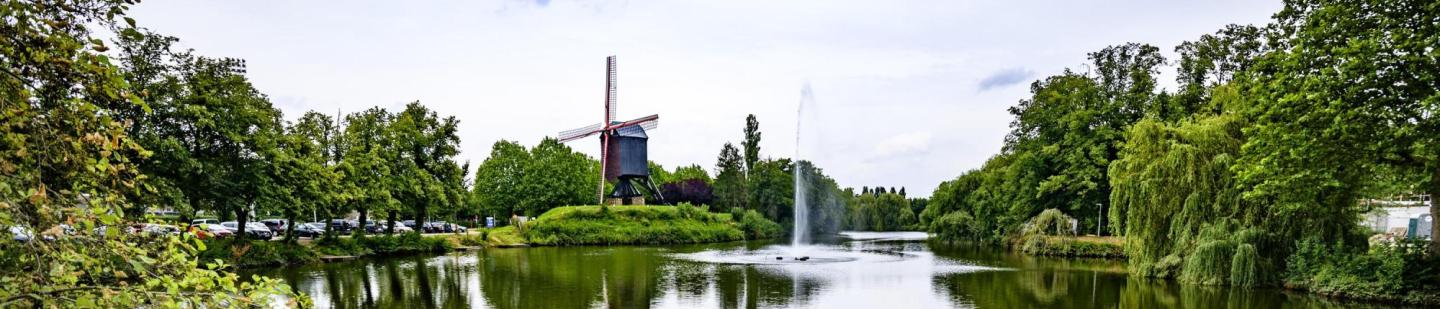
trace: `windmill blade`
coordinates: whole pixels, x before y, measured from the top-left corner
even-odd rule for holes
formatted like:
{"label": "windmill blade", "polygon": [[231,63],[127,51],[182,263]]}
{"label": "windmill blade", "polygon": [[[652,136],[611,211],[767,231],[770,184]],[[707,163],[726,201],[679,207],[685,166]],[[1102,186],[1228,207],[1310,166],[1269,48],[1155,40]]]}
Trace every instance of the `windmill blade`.
{"label": "windmill blade", "polygon": [[613,123],[616,119],[618,102],[617,93],[617,77],[616,58],[614,55],[607,57],[607,79],[606,84],[607,89],[605,105],[606,109],[606,125]]}
{"label": "windmill blade", "polygon": [[657,128],[659,119],[658,115],[650,115],[648,116],[642,117],[630,120],[612,127],[616,127],[639,126],[643,128],[648,131]]}
{"label": "windmill blade", "polygon": [[598,123],[579,128],[567,130],[560,132],[557,137],[559,142],[565,142],[590,136],[600,132],[604,125]]}

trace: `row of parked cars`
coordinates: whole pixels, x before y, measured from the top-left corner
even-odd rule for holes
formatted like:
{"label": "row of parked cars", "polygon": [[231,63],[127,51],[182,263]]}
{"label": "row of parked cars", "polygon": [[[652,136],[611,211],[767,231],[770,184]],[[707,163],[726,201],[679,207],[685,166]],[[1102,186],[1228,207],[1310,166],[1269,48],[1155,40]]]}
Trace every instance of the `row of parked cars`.
{"label": "row of parked cars", "polygon": [[[297,237],[315,238],[323,235],[326,231],[326,225],[329,224],[333,231],[342,234],[349,234],[361,229],[358,220],[333,219],[328,222],[319,222],[299,223],[295,227],[295,232]],[[255,222],[246,223],[246,236],[255,239],[268,240],[284,234],[288,230],[290,222],[284,219],[268,219]],[[215,219],[197,219],[192,221],[192,225],[198,226],[217,237],[229,237],[238,232],[238,223],[234,221],[221,222]],[[424,233],[463,233],[467,231],[466,227],[460,225],[442,221],[433,221],[424,223],[419,229]],[[389,221],[366,221],[363,231],[368,234],[383,234],[389,225]],[[396,221],[394,226],[396,234],[415,231],[416,227],[414,220]]]}
{"label": "row of parked cars", "polygon": [[[235,237],[239,230],[239,224],[235,221],[221,221],[214,219],[195,219],[187,226],[180,226],[163,224],[143,223],[132,224],[119,231],[132,234],[144,233],[148,235],[178,235],[187,232],[202,239]],[[333,219],[326,222],[297,223],[293,231],[297,237],[315,238],[324,235],[327,229],[327,223],[336,233],[349,234],[361,229],[367,234],[383,234],[389,225],[389,221],[367,221],[362,229],[358,220]],[[254,222],[247,222],[245,232],[247,238],[262,240],[269,240],[282,235],[289,230],[290,221],[283,219],[267,219]],[[443,221],[432,221],[417,225],[414,220],[396,221],[394,227],[396,233],[412,232],[418,229],[423,233],[464,233],[469,229],[460,225]],[[4,227],[14,241],[27,242],[35,239],[54,240],[55,235],[75,235],[74,228],[63,224],[57,227],[58,232],[38,233],[22,226]],[[101,226],[94,229],[95,235],[104,235],[110,227]]]}

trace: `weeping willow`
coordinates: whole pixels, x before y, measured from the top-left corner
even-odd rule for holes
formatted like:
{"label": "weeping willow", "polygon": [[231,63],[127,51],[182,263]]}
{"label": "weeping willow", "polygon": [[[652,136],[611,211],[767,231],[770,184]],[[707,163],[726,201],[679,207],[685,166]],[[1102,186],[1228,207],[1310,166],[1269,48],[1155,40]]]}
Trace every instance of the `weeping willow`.
{"label": "weeping willow", "polygon": [[[1132,271],[1141,275],[1157,277],[1172,277],[1182,274],[1181,268],[1190,268],[1183,277],[1193,278],[1192,282],[1224,283],[1231,268],[1231,258],[1238,243],[1255,241],[1251,239],[1232,239],[1235,235],[1255,233],[1231,233],[1257,222],[1257,209],[1248,206],[1241,196],[1242,192],[1236,185],[1231,168],[1243,142],[1241,133],[1242,123],[1234,116],[1223,115],[1175,124],[1167,124],[1152,120],[1141,121],[1130,128],[1119,160],[1112,163],[1109,174],[1112,187],[1110,219],[1118,223],[1116,232],[1125,236],[1125,250],[1130,259]],[[1204,259],[1192,262],[1186,258]]]}

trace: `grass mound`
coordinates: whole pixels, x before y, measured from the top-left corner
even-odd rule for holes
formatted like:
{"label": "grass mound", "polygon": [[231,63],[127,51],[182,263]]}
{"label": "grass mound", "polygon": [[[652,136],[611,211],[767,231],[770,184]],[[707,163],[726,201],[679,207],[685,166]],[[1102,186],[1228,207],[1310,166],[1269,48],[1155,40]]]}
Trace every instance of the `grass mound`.
{"label": "grass mound", "polygon": [[672,244],[718,242],[775,237],[779,235],[779,225],[750,212],[742,214],[741,221],[736,221],[731,214],[709,213],[707,207],[683,204],[676,206],[573,206],[554,208],[525,225],[522,233],[533,245],[602,245],[625,244]]}

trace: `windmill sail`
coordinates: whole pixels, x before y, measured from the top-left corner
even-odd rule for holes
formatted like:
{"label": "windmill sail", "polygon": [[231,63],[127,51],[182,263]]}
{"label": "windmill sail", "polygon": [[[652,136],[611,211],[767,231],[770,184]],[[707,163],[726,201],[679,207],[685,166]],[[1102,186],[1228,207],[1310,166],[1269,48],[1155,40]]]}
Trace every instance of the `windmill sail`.
{"label": "windmill sail", "polygon": [[605,104],[606,112],[606,125],[610,124],[614,122],[616,118],[618,108],[617,89],[617,79],[616,56],[609,56],[607,59],[607,77],[606,86],[607,88]]}
{"label": "windmill sail", "polygon": [[561,142],[565,142],[590,136],[600,132],[604,125],[598,123],[587,126],[563,131],[558,134],[557,139]]}

